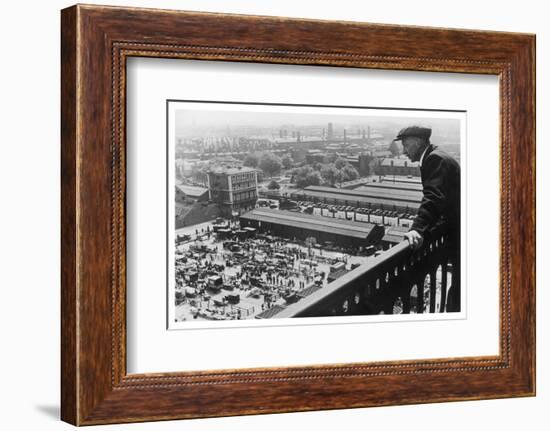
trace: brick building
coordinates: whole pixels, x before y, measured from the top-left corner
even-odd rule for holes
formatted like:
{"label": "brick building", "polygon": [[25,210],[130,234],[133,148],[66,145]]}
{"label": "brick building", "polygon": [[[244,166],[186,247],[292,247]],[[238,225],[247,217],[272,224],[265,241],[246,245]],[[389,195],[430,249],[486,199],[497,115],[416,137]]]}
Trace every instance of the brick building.
{"label": "brick building", "polygon": [[209,199],[219,205],[222,212],[225,216],[230,216],[236,213],[239,214],[250,209],[254,208],[258,197],[257,184],[257,173],[256,169],[245,167],[214,167],[208,173],[208,181]]}
{"label": "brick building", "polygon": [[403,176],[420,176],[420,167],[418,162],[412,162],[405,158],[384,158],[380,163],[380,165],[375,168],[375,172],[377,175],[388,176],[396,175]]}

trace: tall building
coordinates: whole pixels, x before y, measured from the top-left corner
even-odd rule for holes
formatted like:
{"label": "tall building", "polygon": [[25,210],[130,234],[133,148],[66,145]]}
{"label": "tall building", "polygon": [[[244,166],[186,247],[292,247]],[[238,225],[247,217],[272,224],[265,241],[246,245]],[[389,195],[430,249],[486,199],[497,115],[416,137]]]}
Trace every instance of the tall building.
{"label": "tall building", "polygon": [[235,215],[254,208],[258,197],[257,186],[257,173],[256,169],[248,167],[214,167],[208,173],[208,179],[209,199],[219,205],[222,212],[225,216]]}
{"label": "tall building", "polygon": [[330,121],[328,124],[327,140],[326,138],[326,140],[330,142],[333,138],[333,125]]}

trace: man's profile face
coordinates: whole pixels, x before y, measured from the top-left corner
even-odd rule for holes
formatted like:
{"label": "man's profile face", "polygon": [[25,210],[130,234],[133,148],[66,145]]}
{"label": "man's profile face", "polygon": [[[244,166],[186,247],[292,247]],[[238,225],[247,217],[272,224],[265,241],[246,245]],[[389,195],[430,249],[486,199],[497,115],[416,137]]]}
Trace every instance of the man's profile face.
{"label": "man's profile face", "polygon": [[424,147],[424,142],[422,138],[415,137],[409,136],[411,137],[406,137],[402,139],[403,153],[413,162],[419,161]]}

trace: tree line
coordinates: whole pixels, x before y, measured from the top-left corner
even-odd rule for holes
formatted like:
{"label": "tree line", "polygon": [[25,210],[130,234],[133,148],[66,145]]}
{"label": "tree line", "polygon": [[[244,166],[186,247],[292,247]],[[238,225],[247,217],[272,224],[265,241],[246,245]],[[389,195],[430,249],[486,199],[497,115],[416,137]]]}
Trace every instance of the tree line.
{"label": "tree line", "polygon": [[293,176],[292,180],[299,188],[303,188],[314,185],[327,185],[333,187],[338,184],[359,178],[359,172],[348,161],[338,156],[334,162],[330,163],[317,163],[300,167],[293,170]]}
{"label": "tree line", "polygon": [[283,168],[288,169],[293,166],[294,162],[290,155],[283,156],[282,158],[270,152],[260,152],[262,153],[255,152],[247,155],[243,161],[243,165],[254,168],[258,168],[262,170],[267,177],[272,177],[280,173]]}

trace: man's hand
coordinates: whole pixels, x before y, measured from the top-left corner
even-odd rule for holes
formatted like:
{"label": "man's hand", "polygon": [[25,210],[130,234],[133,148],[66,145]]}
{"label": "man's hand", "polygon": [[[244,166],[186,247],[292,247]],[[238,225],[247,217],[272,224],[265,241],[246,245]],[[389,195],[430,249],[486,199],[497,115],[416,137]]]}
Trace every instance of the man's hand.
{"label": "man's hand", "polygon": [[416,231],[413,230],[406,233],[405,232],[405,237],[409,242],[410,247],[416,250],[417,249],[421,247],[423,243],[423,237],[421,234]]}

